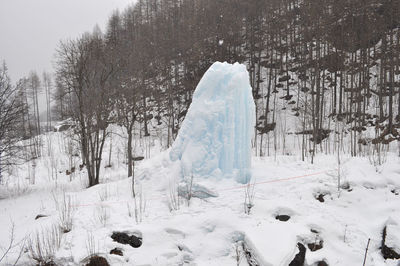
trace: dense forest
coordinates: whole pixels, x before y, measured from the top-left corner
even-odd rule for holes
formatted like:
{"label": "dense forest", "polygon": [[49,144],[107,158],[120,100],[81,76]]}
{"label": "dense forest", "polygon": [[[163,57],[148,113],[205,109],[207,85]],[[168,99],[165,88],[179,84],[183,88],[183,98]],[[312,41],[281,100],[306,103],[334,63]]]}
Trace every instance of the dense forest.
{"label": "dense forest", "polygon": [[[15,155],[16,139],[30,139],[30,157],[40,156],[40,144],[32,137],[41,133],[38,105],[38,90],[44,90],[48,104],[47,115],[55,120],[73,119],[76,123],[76,131],[83,161],[88,171],[90,186],[98,183],[104,143],[109,134],[108,129],[109,124],[118,124],[125,129],[127,136],[128,177],[133,171],[132,141],[136,137],[145,138],[150,136],[163,137],[166,149],[171,145],[190,105],[193,92],[205,71],[216,61],[238,62],[246,64],[256,106],[256,122],[254,146],[256,155],[261,156],[290,153],[291,136],[301,152],[301,159],[313,158],[317,152],[334,153],[340,150],[355,156],[373,156],[373,163],[382,163],[385,153],[392,148],[397,151],[400,135],[400,2],[395,0],[219,0],[138,0],[136,4],[121,12],[114,11],[103,34],[97,26],[91,33],[83,34],[80,38],[61,42],[56,52],[56,72],[53,78],[46,74],[41,79],[34,73],[18,82],[16,86],[10,84],[5,64],[0,74],[1,99],[8,99],[6,104],[1,104],[0,136],[5,140],[0,152]],[[3,156],[1,164],[11,163]],[[139,135],[134,134],[134,128],[140,128]],[[11,115],[6,110],[13,110]]]}

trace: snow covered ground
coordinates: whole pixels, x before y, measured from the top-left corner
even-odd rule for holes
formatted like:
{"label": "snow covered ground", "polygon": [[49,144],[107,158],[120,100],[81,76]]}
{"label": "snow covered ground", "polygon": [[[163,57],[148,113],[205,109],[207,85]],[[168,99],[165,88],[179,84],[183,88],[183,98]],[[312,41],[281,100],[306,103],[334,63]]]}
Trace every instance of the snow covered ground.
{"label": "snow covered ground", "polygon": [[[57,265],[85,265],[93,255],[104,257],[111,265],[226,265],[294,266],[299,265],[362,265],[365,258],[365,265],[399,265],[399,260],[384,259],[390,257],[400,257],[400,157],[390,151],[379,166],[373,156],[354,157],[318,154],[311,165],[309,157],[304,163],[296,151],[295,135],[287,136],[288,149],[284,148],[286,156],[251,157],[251,136],[254,110],[245,66],[216,63],[200,83],[192,105],[175,143],[171,149],[164,150],[160,131],[144,138],[135,137],[134,156],[147,158],[137,163],[135,170],[135,198],[132,189],[132,178],[126,178],[126,137],[122,128],[115,125],[108,127],[111,134],[105,145],[100,184],[89,188],[85,168],[81,163],[79,148],[71,129],[39,136],[37,141],[43,143],[41,156],[20,166],[9,168],[0,187],[0,265],[14,265],[18,257],[18,265],[33,265],[37,262],[53,262]],[[237,178],[235,170],[246,172]],[[248,184],[243,177],[252,177]]]}
{"label": "snow covered ground", "polygon": [[[75,172],[72,182],[64,172],[58,174],[58,181],[49,180],[45,167],[48,157],[44,156],[37,162],[36,185],[26,185],[26,180],[20,180],[20,189],[11,189],[11,181],[8,185],[7,198],[0,199],[0,244],[3,248],[8,246],[11,223],[15,226],[15,244],[25,238],[34,238],[36,232],[48,232],[52,225],[59,222],[60,201],[64,196],[72,201],[73,209],[72,231],[62,234],[60,246],[55,255],[58,265],[77,265],[92,253],[99,253],[108,260],[111,265],[237,265],[236,259],[240,257],[240,265],[248,265],[242,243],[260,265],[288,265],[298,252],[297,242],[306,246],[305,265],[315,265],[322,260],[329,265],[362,265],[368,240],[371,239],[365,265],[398,265],[398,260],[384,260],[380,250],[383,229],[387,223],[391,233],[386,242],[399,250],[400,246],[398,231],[400,220],[400,180],[399,159],[395,154],[389,154],[386,163],[379,167],[372,166],[367,158],[342,157],[341,174],[342,189],[338,193],[336,156],[318,155],[314,164],[300,161],[299,156],[253,157],[253,163],[254,205],[247,216],[244,211],[245,193],[248,187],[231,179],[210,178],[206,179],[194,178],[193,184],[217,197],[198,198],[194,196],[189,202],[181,196],[179,205],[170,204],[177,192],[177,162],[171,162],[167,151],[157,152],[159,145],[152,146],[152,158],[140,162],[135,169],[137,182],[136,199],[139,206],[139,195],[143,195],[144,212],[135,219],[134,202],[131,191],[131,179],[127,179],[124,165],[118,162],[121,151],[114,140],[112,167],[103,169],[101,184],[85,190],[85,170]],[[116,231],[134,234],[143,238],[143,244],[137,248],[115,242],[109,237]],[[12,264],[19,251],[17,245],[0,264],[5,265]],[[18,265],[35,264],[24,249]],[[123,250],[123,256],[109,254],[114,247]],[[50,133],[55,143],[65,133]],[[282,221],[275,218],[279,215],[288,215],[290,220]],[[60,170],[66,157],[59,152]],[[27,174],[23,168],[18,171],[20,178]],[[35,220],[38,214],[47,216]],[[320,242],[323,247],[318,249]]]}

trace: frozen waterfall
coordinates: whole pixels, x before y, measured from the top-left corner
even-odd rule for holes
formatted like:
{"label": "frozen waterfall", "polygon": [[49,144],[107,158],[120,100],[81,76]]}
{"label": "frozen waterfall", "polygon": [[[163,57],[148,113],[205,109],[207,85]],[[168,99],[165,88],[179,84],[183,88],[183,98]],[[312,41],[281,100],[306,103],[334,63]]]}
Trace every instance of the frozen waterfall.
{"label": "frozen waterfall", "polygon": [[251,177],[251,140],[254,133],[255,113],[255,106],[249,81],[249,75],[245,66],[238,63],[233,64],[216,62],[209,68],[200,81],[194,93],[192,102],[169,154],[172,161],[180,160],[183,177],[193,176],[200,177],[235,178],[238,182],[247,183]]}

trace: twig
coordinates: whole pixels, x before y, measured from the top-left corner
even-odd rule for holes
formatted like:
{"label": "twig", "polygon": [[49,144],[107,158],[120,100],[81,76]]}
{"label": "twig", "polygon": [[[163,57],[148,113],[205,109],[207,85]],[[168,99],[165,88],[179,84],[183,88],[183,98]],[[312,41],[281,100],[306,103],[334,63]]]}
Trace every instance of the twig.
{"label": "twig", "polygon": [[370,237],[368,240],[368,241],[365,253],[364,259],[363,266],[365,266],[367,254],[369,246],[370,241]]}

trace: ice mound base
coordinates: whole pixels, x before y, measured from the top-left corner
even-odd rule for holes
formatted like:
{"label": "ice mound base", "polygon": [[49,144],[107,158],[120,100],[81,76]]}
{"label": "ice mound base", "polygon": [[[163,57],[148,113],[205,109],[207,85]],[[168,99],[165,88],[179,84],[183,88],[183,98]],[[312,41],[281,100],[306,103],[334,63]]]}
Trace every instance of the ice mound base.
{"label": "ice mound base", "polygon": [[241,183],[247,183],[251,178],[251,140],[254,132],[255,114],[255,106],[249,79],[249,75],[245,66],[238,63],[233,64],[216,62],[209,68],[200,81],[194,93],[192,101],[177,137],[169,153],[171,161],[180,161],[182,178],[192,177],[208,177],[213,176],[219,178],[234,178]]}

